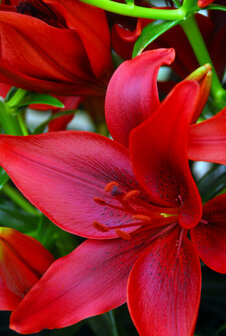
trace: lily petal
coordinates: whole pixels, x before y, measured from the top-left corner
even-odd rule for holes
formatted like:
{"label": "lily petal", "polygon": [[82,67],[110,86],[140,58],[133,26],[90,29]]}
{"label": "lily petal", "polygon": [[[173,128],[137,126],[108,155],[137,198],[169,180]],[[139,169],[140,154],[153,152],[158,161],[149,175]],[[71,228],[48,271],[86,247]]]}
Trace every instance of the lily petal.
{"label": "lily petal", "polygon": [[130,148],[131,158],[135,174],[139,182],[149,194],[154,203],[164,206],[179,208],[179,220],[181,225],[186,228],[195,227],[201,218],[202,210],[201,199],[189,168],[187,156],[187,141],[189,124],[193,114],[199,94],[199,86],[196,82],[190,81],[183,81],[174,88],[168,96],[161,104],[158,110],[142,124],[132,131],[130,137]]}
{"label": "lily petal", "polygon": [[77,1],[71,0],[44,0],[44,2],[49,3],[58,7],[61,14],[64,11],[64,15],[67,22],[68,27],[75,30],[82,42],[88,56],[91,67],[96,77],[99,78],[107,75],[107,72],[111,70],[112,66],[111,52],[110,43],[110,34],[105,13],[103,10],[94,7]]}
{"label": "lily petal", "polygon": [[179,229],[175,229],[167,235],[153,243],[137,261],[134,266],[130,274],[128,284],[128,304],[130,313],[134,323],[138,331],[140,336],[149,336],[151,329],[151,334],[157,336],[167,335],[168,336],[189,336],[193,334],[197,317],[199,305],[201,286],[201,271],[198,256],[191,243],[186,237],[181,238]]}
{"label": "lily petal", "polygon": [[189,142],[188,153],[189,159],[197,161],[207,161],[222,164],[226,164],[226,107],[213,117],[207,120],[191,126],[189,132]]}
{"label": "lily petal", "polygon": [[57,260],[38,283],[32,289],[13,313],[11,319],[11,328],[20,333],[34,333],[46,328],[50,329],[57,328],[61,328],[76,323],[83,319],[111,310],[122,304],[126,301],[126,286],[129,274],[135,261],[143,250],[145,243],[141,240],[142,236],[130,241],[119,239],[101,241],[93,240],[88,240],[80,245],[77,249],[67,256]]}
{"label": "lily petal", "polygon": [[1,227],[0,230],[0,274],[1,280],[0,291],[2,292],[3,296],[0,301],[0,308],[2,309],[9,310],[14,309],[24,296],[30,289],[40,278],[54,260],[53,256],[37,241],[31,237],[25,235],[11,228]]}
{"label": "lily petal", "polygon": [[0,276],[0,310],[2,311],[6,310],[7,311],[11,311],[15,309],[18,305],[21,300],[21,298],[10,290],[9,289],[6,285],[3,279],[2,280]]}
{"label": "lily petal", "polygon": [[[137,188],[137,183],[132,170],[127,149],[115,142],[105,137],[88,132],[66,131],[24,137],[0,136],[0,163],[8,173],[14,182],[26,197],[38,208],[57,225],[69,232],[86,237],[105,238],[117,237],[116,233],[112,230],[105,232],[98,231],[93,224],[96,220],[108,228],[113,229],[122,222],[134,222],[131,214],[127,212],[115,195],[115,192],[121,194]],[[105,191],[104,187],[111,181],[119,183],[119,188],[112,193]],[[106,201],[106,205],[101,205],[94,200],[98,198]],[[134,229],[128,227],[125,231],[133,231]]]}
{"label": "lily petal", "polygon": [[203,218],[198,226],[191,230],[191,237],[194,244],[201,258],[206,265],[215,271],[221,273],[226,273],[226,207],[226,194],[222,194],[214,198],[205,204],[203,210]]}
{"label": "lily petal", "polygon": [[160,103],[159,101],[157,83],[157,76],[161,65],[166,64],[170,64],[174,60],[175,54],[174,49],[159,49],[145,52],[141,55],[131,60],[122,63],[112,76],[107,89],[105,105],[106,115],[106,120],[110,132],[113,138],[128,148],[129,137],[130,131],[149,117],[156,110]]}

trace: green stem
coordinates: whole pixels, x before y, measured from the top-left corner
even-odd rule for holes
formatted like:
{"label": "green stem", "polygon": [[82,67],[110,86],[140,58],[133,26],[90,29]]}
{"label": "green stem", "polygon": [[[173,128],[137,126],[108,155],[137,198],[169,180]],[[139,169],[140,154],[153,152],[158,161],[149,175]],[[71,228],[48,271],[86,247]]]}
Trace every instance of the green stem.
{"label": "green stem", "polygon": [[39,215],[39,212],[16,190],[9,185],[10,184],[5,184],[2,189],[3,192],[18,205],[27,212],[33,215]]}
{"label": "green stem", "polygon": [[108,314],[109,321],[112,329],[112,332],[113,336],[118,336],[118,333],[115,319],[114,314],[114,312],[112,311],[107,312],[109,313],[105,313]]}
{"label": "green stem", "polygon": [[133,4],[128,5],[128,4],[117,3],[117,2],[106,0],[79,0],[82,2],[114,13],[133,17],[138,17],[150,19],[171,20],[175,20],[182,19],[185,17],[185,13],[182,7],[177,9],[164,9],[152,8],[140,7]]}
{"label": "green stem", "polygon": [[17,89],[17,90],[10,100],[6,103],[11,107],[16,107],[21,101],[27,93],[27,91],[23,89]]}
{"label": "green stem", "polygon": [[12,115],[8,113],[6,106],[3,102],[0,102],[0,122],[6,134],[15,135],[22,135],[21,129],[17,119]]}
{"label": "green stem", "polygon": [[189,17],[181,23],[180,23],[192,47],[195,54],[200,65],[205,65],[203,64],[209,63],[212,65],[213,79],[212,81],[211,92],[213,96],[220,104],[224,105],[226,97],[226,92],[222,87],[219,79],[215,70],[211,59],[208,51],[206,47],[205,43],[201,34],[194,15],[192,15]]}
{"label": "green stem", "polygon": [[20,112],[17,116],[18,121],[22,132],[24,136],[25,136],[29,135],[29,133],[25,124],[22,116]]}

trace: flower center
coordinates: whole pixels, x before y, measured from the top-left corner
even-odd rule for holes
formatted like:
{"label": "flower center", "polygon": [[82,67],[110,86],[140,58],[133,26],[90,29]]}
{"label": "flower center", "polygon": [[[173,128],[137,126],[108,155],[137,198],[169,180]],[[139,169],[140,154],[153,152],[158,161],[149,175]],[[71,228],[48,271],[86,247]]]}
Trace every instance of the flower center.
{"label": "flower center", "polygon": [[[132,235],[124,230],[129,228],[132,232],[142,227],[158,228],[163,226],[177,222],[178,214],[178,208],[164,208],[153,205],[146,199],[138,189],[134,189],[126,192],[122,189],[116,181],[112,181],[105,185],[104,189],[107,197],[110,193],[110,197],[118,201],[113,203],[111,203],[108,199],[97,197],[92,198],[97,204],[106,208],[111,208],[111,210],[120,211],[125,212],[127,220],[119,225],[109,226],[109,223],[107,226],[102,223],[98,221],[93,221],[93,226],[98,230],[102,232],[107,232],[113,229],[119,237],[123,239],[130,240]],[[127,216],[129,213],[130,219],[128,220]]]}

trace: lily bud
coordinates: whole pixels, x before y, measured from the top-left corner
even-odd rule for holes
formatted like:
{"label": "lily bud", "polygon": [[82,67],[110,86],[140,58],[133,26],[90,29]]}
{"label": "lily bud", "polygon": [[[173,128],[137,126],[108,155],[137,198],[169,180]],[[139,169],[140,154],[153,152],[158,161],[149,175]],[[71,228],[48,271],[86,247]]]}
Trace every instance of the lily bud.
{"label": "lily bud", "polygon": [[0,306],[0,310],[13,310],[19,303],[34,284],[41,278],[43,274],[54,260],[53,256],[37,241],[33,238],[25,235],[11,228],[1,227],[0,230],[0,295],[1,293]]}
{"label": "lily bud", "polygon": [[200,87],[199,99],[198,99],[197,103],[197,107],[193,116],[191,123],[195,123],[198,119],[207,101],[210,92],[212,81],[212,68],[210,64],[205,64],[197,69],[188,76],[187,75],[186,80],[194,80],[199,83]]}

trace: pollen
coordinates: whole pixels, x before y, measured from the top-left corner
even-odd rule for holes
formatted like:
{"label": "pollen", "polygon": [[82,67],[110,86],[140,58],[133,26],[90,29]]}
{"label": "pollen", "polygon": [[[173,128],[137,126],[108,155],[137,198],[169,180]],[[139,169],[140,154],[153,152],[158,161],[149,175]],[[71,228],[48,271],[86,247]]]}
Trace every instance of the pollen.
{"label": "pollen", "polygon": [[113,182],[109,182],[109,183],[105,185],[104,189],[107,193],[108,192],[112,191],[113,187],[116,187],[120,185],[115,181],[111,181]]}
{"label": "pollen", "polygon": [[125,240],[130,240],[131,239],[131,235],[130,234],[123,231],[119,229],[116,229],[115,231],[117,235],[121,238]]}
{"label": "pollen", "polygon": [[140,193],[140,191],[135,189],[136,190],[132,190],[127,193],[123,198],[123,201],[128,201],[128,200],[136,198]]}
{"label": "pollen", "polygon": [[93,226],[98,230],[102,232],[108,232],[109,230],[105,225],[100,223],[101,222],[95,221],[94,220],[93,225]]}

